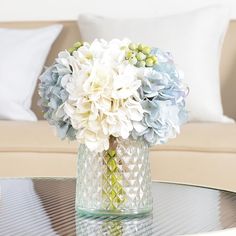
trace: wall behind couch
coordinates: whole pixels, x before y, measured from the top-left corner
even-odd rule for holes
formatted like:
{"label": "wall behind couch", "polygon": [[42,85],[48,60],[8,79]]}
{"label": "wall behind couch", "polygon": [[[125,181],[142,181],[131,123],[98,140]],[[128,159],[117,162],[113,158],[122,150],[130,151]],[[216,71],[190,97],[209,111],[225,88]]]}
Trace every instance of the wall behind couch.
{"label": "wall behind couch", "polygon": [[80,12],[92,13],[110,16],[127,17],[138,16],[143,17],[170,14],[180,12],[212,4],[225,4],[230,6],[232,10],[232,19],[236,19],[236,0],[146,0],[74,0],[0,0],[0,21],[29,21],[36,20],[34,21],[43,20],[75,20]]}

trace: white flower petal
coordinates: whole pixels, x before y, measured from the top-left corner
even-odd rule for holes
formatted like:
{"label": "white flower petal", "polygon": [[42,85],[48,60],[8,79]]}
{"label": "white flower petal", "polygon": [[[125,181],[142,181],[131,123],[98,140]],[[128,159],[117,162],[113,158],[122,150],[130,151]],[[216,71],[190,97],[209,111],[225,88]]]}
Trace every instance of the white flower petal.
{"label": "white flower petal", "polygon": [[139,133],[145,132],[144,131],[148,128],[145,126],[141,124],[143,123],[139,122],[133,122],[134,129]]}

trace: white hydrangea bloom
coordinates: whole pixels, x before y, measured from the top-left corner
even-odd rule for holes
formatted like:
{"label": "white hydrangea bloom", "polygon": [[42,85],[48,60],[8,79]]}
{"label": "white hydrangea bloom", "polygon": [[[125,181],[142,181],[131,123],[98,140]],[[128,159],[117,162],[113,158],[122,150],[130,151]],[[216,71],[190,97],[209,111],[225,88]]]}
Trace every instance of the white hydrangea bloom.
{"label": "white hydrangea bloom", "polygon": [[138,68],[128,63],[125,59],[125,50],[121,50],[124,46],[128,46],[130,42],[127,40],[113,40],[109,42],[96,40],[90,45],[86,44],[74,52],[72,56],[65,53],[59,60],[65,65],[69,65],[72,69],[72,73],[66,84],[65,88],[69,94],[68,100],[64,103],[64,112],[70,117],[73,128],[77,130],[76,138],[80,143],[84,144],[92,151],[96,151],[100,152],[109,148],[109,136],[128,138],[133,128],[133,122],[143,120],[143,110],[139,101],[140,99],[137,91],[141,84],[138,74]]}

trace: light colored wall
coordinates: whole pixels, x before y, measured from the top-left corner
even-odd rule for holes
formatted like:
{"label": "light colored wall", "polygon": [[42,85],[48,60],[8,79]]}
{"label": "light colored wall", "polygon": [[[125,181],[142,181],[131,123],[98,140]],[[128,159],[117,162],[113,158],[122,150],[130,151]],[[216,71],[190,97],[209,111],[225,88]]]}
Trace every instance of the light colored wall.
{"label": "light colored wall", "polygon": [[212,4],[225,4],[230,6],[232,10],[232,19],[236,19],[236,0],[0,0],[0,21],[16,21],[37,20],[35,21],[44,20],[75,20],[79,13],[86,12],[104,15],[124,17],[131,16],[149,17],[160,15],[170,14],[180,12]]}

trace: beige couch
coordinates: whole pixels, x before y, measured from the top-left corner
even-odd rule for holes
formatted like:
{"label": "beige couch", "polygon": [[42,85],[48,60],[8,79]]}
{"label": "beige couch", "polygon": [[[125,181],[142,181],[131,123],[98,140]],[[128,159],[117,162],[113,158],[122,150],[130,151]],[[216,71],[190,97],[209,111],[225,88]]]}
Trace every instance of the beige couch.
{"label": "beige couch", "polygon": [[[179,137],[165,145],[155,147],[151,149],[151,166],[153,179],[157,180],[199,185],[236,191],[236,124],[200,123],[192,123],[184,126]],[[6,177],[15,176],[76,176],[76,162],[77,144],[60,141],[54,134],[53,129],[43,120],[36,122],[0,121],[0,176]],[[231,22],[230,27],[225,40],[221,64],[221,77],[222,97],[225,113],[229,116],[236,119],[236,47],[236,22]],[[62,22],[64,25],[64,30],[53,47],[48,59],[47,63],[51,63],[59,50],[69,47],[72,43],[80,38],[78,29],[75,22]],[[53,22],[36,22],[32,23],[1,23],[0,27],[4,26],[11,27],[35,27],[46,25]],[[35,105],[38,97],[36,92],[32,106],[39,119],[43,119],[40,109]]]}

